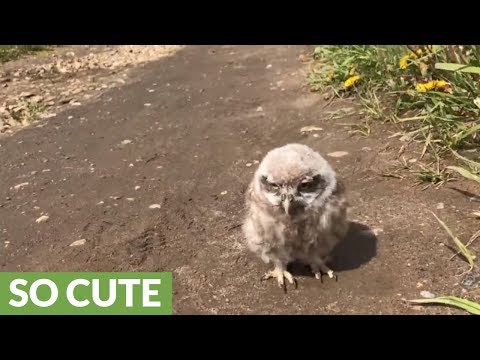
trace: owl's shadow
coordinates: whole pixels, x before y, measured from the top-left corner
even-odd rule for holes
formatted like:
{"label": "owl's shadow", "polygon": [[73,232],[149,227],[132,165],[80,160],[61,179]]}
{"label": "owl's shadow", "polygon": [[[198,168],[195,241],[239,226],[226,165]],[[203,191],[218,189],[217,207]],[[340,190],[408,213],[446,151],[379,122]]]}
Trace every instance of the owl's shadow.
{"label": "owl's shadow", "polygon": [[[349,230],[346,236],[335,248],[332,253],[330,262],[327,264],[333,271],[338,272],[356,269],[362,265],[367,263],[377,255],[377,238],[373,231],[366,225],[356,222],[350,222],[349,226]],[[314,277],[309,267],[305,264],[295,262],[288,265],[289,271],[295,276],[301,276]]]}

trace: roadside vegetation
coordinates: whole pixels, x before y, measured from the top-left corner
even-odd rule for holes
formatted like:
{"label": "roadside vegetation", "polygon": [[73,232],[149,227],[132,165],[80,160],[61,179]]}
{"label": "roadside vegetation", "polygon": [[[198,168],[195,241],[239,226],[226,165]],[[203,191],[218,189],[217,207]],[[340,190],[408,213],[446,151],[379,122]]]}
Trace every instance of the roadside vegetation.
{"label": "roadside vegetation", "polygon": [[[457,177],[462,177],[480,184],[480,162],[479,158],[480,130],[480,45],[425,46],[402,45],[388,46],[350,46],[319,46],[315,48],[308,79],[312,91],[332,92],[335,97],[355,96],[362,106],[365,117],[362,123],[356,125],[359,134],[366,136],[371,135],[370,127],[373,121],[389,122],[397,125],[399,130],[393,137],[398,137],[405,147],[412,143],[418,144],[421,151],[415,170],[406,161],[402,169],[411,172],[422,182],[439,186]],[[469,248],[470,244],[480,236],[480,232],[475,233],[465,245],[436,214],[432,214],[449,235],[458,252],[455,256],[459,256],[466,260],[469,266],[465,273],[472,273],[475,268],[475,256]],[[420,304],[440,304],[457,307],[474,314],[480,314],[480,304],[453,296],[443,296],[430,299],[417,299],[410,302]]]}

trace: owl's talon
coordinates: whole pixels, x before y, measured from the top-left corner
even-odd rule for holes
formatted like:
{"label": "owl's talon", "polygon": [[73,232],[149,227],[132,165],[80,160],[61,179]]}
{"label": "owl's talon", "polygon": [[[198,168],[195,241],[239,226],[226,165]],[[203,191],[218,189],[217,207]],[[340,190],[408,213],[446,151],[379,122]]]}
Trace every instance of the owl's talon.
{"label": "owl's talon", "polygon": [[262,276],[261,280],[267,280],[271,278],[276,278],[279,287],[283,288],[283,289],[286,294],[287,288],[286,290],[286,285],[285,278],[287,279],[290,284],[294,284],[296,290],[297,288],[297,282],[295,278],[287,271],[283,271],[279,269],[275,269],[273,270],[268,272]]}

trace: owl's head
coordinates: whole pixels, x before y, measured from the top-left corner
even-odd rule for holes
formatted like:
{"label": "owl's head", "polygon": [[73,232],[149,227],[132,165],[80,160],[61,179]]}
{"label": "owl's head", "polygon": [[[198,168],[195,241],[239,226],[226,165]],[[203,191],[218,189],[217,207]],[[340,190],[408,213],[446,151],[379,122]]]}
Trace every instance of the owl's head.
{"label": "owl's head", "polygon": [[255,174],[254,181],[255,192],[273,206],[283,210],[287,215],[294,216],[303,213],[305,209],[311,206],[321,207],[336,188],[336,174],[327,161],[318,153],[306,145],[296,144],[289,144],[272,150],[265,156]]}

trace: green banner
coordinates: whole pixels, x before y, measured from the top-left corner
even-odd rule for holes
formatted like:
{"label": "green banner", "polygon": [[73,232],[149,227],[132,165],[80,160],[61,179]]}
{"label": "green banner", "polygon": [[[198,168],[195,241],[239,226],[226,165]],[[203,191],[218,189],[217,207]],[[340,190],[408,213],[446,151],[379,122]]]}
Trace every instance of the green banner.
{"label": "green banner", "polygon": [[172,274],[164,272],[158,273],[126,272],[122,273],[105,272],[0,272],[0,315],[172,315]]}

